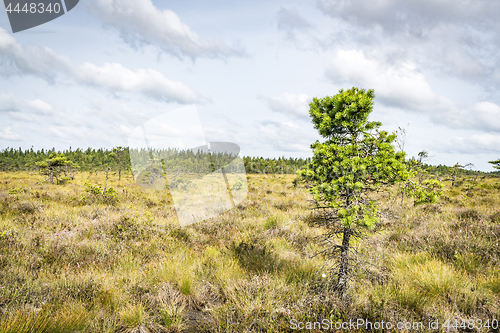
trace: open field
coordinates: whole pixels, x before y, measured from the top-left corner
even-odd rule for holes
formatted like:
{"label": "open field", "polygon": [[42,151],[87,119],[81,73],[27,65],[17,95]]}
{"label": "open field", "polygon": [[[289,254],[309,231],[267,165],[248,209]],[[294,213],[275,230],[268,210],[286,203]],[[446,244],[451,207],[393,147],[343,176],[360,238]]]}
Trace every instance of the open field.
{"label": "open field", "polygon": [[[306,189],[292,186],[294,175],[248,175],[249,195],[238,207],[212,219],[185,227],[179,226],[171,199],[165,190],[145,190],[135,185],[131,176],[126,174],[119,183],[116,175],[111,175],[107,185],[117,192],[105,198],[86,184],[104,186],[103,174],[76,173],[76,178],[64,185],[39,184],[45,177],[21,172],[2,172],[0,178],[0,332],[275,332],[292,331],[290,321],[311,322],[329,319],[333,323],[359,319],[398,322],[422,322],[425,329],[430,321],[464,320],[500,321],[500,179],[495,177],[474,181],[470,177],[453,188],[447,182],[440,204],[414,206],[408,201],[385,194],[381,199],[384,216],[375,233],[355,245],[362,259],[367,261],[351,289],[351,304],[344,307],[329,289],[328,279],[321,275],[322,257],[310,257],[321,250],[314,238],[326,231],[314,225],[315,218]],[[499,331],[489,327],[480,331]]]}

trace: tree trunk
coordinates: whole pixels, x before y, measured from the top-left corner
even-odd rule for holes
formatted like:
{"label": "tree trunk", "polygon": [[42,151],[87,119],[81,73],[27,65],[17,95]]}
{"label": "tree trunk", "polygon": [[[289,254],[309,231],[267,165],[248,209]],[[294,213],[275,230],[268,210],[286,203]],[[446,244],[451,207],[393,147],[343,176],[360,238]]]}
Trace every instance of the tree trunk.
{"label": "tree trunk", "polygon": [[53,170],[51,167],[50,172],[50,183],[53,184],[53,173],[54,175]]}
{"label": "tree trunk", "polygon": [[121,158],[119,158],[119,181],[121,181]]}
{"label": "tree trunk", "polygon": [[105,196],[107,185],[108,176],[109,168],[106,169],[105,183],[103,191],[103,196]]}
{"label": "tree trunk", "polygon": [[338,281],[337,285],[337,289],[341,296],[344,301],[347,295],[348,280],[349,272],[349,259],[350,237],[353,231],[349,228],[344,227],[343,234],[342,247],[342,251],[340,257],[340,263]]}

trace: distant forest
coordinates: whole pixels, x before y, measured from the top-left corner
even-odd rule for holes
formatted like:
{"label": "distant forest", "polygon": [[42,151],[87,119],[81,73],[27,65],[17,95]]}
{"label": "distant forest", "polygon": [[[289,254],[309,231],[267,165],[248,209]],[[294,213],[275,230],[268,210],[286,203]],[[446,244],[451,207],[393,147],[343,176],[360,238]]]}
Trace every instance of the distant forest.
{"label": "distant forest", "polygon": [[[124,148],[120,159],[116,158],[117,154],[111,149],[93,149],[89,148],[85,150],[79,149],[74,150],[56,151],[55,149],[47,150],[42,149],[36,151],[32,149],[28,150],[8,148],[0,152],[0,171],[35,171],[39,169],[40,162],[47,161],[57,156],[64,156],[77,171],[87,171],[92,172],[111,168],[111,170],[118,170],[120,162],[122,170],[131,171],[132,167],[130,157],[130,152],[128,148]],[[293,174],[299,169],[309,162],[310,158],[282,158],[273,159],[258,157],[243,157],[246,172],[254,174],[262,173],[271,174]],[[213,158],[211,162],[206,160],[211,158],[204,152],[199,153],[189,150],[167,150],[168,162],[174,162],[182,168],[189,170],[196,171],[199,169],[205,170],[207,164],[213,164],[217,166],[222,162],[220,157],[224,154],[212,154]],[[232,159],[225,155],[223,159],[229,162]],[[157,151],[152,151],[155,156]],[[143,155],[144,151],[139,154]]]}
{"label": "distant forest", "polygon": [[[85,150],[79,149],[74,150],[70,149],[65,151],[47,150],[27,150],[8,148],[0,151],[0,171],[35,171],[39,170],[41,162],[48,161],[52,158],[63,155],[73,170],[92,172],[109,169],[118,170],[121,164],[121,170],[130,172],[132,168],[129,149],[125,147],[120,152],[119,157],[113,149],[93,149],[89,148]],[[243,158],[246,172],[252,174],[293,174],[305,165],[310,162],[310,158],[287,158],[283,157],[275,158],[251,157],[247,156]],[[198,166],[205,168],[208,162],[206,153],[199,153],[189,150],[169,150],[169,159],[188,169],[192,169]],[[436,166],[430,165],[424,163],[421,168],[431,174],[445,176],[456,172],[460,175],[473,175],[493,173],[500,173],[500,171],[484,172],[462,168],[458,170],[451,166],[440,165]],[[227,156],[224,160],[230,160]]]}

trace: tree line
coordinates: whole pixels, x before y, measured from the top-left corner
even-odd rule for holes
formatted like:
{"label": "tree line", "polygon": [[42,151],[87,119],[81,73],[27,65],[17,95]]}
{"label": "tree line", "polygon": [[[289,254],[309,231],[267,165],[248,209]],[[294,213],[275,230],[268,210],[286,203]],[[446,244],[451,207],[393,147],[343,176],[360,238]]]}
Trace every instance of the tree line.
{"label": "tree line", "polygon": [[[72,150],[70,146],[69,150],[57,151],[53,148],[49,150],[36,150],[32,148],[27,150],[7,148],[0,151],[0,171],[39,171],[44,168],[44,163],[50,164],[51,158],[53,163],[64,166],[64,170],[68,172],[81,171],[92,172],[110,170],[118,172],[132,172],[132,167],[130,156],[130,151],[128,147],[116,147],[112,149],[95,149],[89,148]],[[162,153],[156,150],[143,150],[138,153],[149,157],[152,153],[156,156],[164,155],[169,157],[164,161],[163,166],[169,169],[176,167],[195,172],[208,172],[230,162],[232,158],[229,154],[219,154],[211,160],[209,154],[186,150],[167,149]],[[271,158],[244,156],[243,160],[246,172],[250,174],[294,174],[311,162],[311,158],[287,158],[283,157]],[[453,176],[478,175],[483,176],[489,173],[474,170],[457,164],[453,166],[439,165],[435,166],[430,164],[422,163],[422,168],[426,173],[442,177]],[[500,173],[500,171],[492,171],[491,173]]]}
{"label": "tree line", "polygon": [[[39,171],[44,168],[48,168],[52,165],[63,166],[65,170],[72,171],[89,172],[109,170],[131,172],[132,166],[130,155],[134,157],[135,164],[147,163],[156,159],[160,165],[168,170],[179,168],[189,171],[205,173],[214,171],[231,162],[234,158],[231,154],[217,153],[210,154],[202,151],[170,149],[161,150],[153,149],[131,150],[127,147],[118,147],[111,149],[95,149],[89,148],[72,150],[70,146],[69,150],[57,151],[53,148],[48,150],[36,150],[32,148],[27,150],[7,148],[0,151],[0,171]],[[247,173],[254,174],[294,174],[305,165],[310,162],[310,158],[287,158],[283,157],[275,158],[252,157],[246,156],[242,158]]]}

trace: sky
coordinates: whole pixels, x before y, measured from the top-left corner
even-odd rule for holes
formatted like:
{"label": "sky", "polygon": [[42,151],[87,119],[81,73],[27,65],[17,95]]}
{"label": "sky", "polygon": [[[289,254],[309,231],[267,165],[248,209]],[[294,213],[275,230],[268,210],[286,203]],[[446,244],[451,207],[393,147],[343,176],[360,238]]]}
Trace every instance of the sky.
{"label": "sky", "polygon": [[[300,1],[290,0],[218,1],[82,0],[75,8],[61,17],[40,26],[13,34],[5,10],[0,12],[0,150],[10,147],[26,149],[110,148],[116,146],[128,146],[129,136],[146,123],[168,118],[165,113],[201,125],[206,140],[232,142],[240,146],[242,155],[272,157],[311,157],[310,144],[321,139],[309,118],[308,105],[312,98],[330,96],[354,86],[375,91],[374,110],[369,119],[383,122],[382,129],[392,132],[400,128],[405,130],[404,147],[410,158],[423,150],[430,153],[426,163],[451,165],[473,163],[475,170],[494,171],[488,161],[500,158],[500,59],[498,55],[500,47],[500,2],[485,0],[371,0],[336,0]],[[195,106],[199,119],[181,111]]]}

